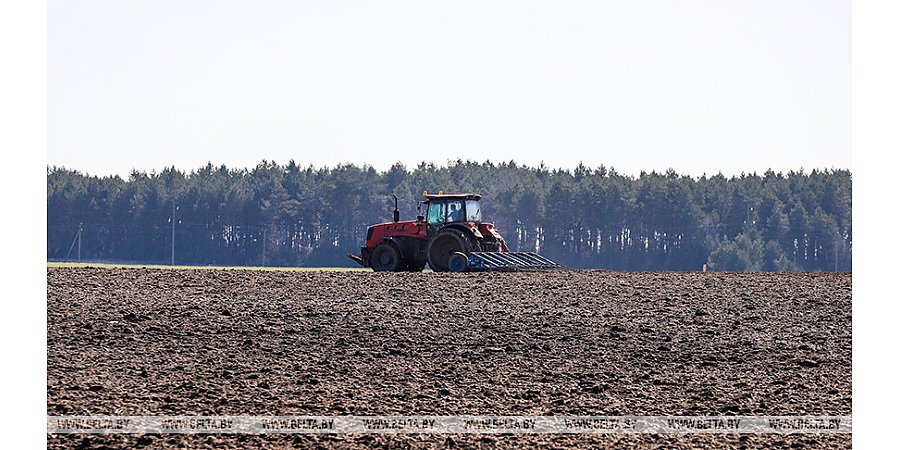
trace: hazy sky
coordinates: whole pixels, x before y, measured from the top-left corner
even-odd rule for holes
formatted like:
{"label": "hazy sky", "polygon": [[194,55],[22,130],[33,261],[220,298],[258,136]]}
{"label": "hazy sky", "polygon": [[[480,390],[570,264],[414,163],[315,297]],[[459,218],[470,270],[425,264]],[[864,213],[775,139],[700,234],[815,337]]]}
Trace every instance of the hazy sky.
{"label": "hazy sky", "polygon": [[581,161],[590,166],[604,164],[624,173],[671,169],[692,175],[806,168],[850,167],[850,0],[650,1],[351,1],[49,0],[49,163],[101,175],[174,166],[190,170],[208,163],[250,168],[263,159],[321,166],[349,162],[385,169],[398,160],[411,167],[424,160],[441,164],[453,159],[504,160],[571,168]]}

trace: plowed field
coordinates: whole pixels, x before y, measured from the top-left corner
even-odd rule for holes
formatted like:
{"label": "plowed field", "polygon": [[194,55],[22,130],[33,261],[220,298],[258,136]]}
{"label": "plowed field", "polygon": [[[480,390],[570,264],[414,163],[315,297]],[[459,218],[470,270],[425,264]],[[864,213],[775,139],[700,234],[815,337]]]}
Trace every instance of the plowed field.
{"label": "plowed field", "polygon": [[[473,274],[122,269],[52,268],[48,270],[48,415],[745,415],[851,415],[851,274],[620,273],[600,271]],[[347,447],[522,447],[613,446],[619,448],[695,447],[772,448],[806,445],[839,448],[850,447],[851,435],[738,435],[355,435],[351,436],[199,435],[131,436],[49,435],[50,447],[247,447],[256,445]]]}

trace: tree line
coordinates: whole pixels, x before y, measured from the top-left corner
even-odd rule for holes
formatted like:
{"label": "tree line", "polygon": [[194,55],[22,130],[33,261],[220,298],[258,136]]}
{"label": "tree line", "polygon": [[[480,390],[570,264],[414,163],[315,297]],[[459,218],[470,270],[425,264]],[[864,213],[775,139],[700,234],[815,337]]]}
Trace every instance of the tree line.
{"label": "tree line", "polygon": [[727,178],[722,175],[690,177],[670,171],[627,176],[605,167],[591,168],[582,165],[570,170],[502,163],[457,161],[441,166],[423,163],[412,169],[398,163],[382,173],[370,166],[342,165],[326,168],[263,161],[251,170],[209,165],[189,172],[168,168],[158,173],[133,171],[126,180],[118,176],[94,177],[67,168],[47,167],[47,260],[75,260],[74,246],[79,243],[82,260],[170,263],[174,217],[175,264],[306,266],[353,265],[345,253],[360,251],[368,224],[390,221],[394,194],[399,197],[402,218],[413,218],[423,191],[482,193],[484,218],[495,223],[513,250],[536,251],[569,267],[621,270],[699,270],[704,264],[717,271],[846,271],[852,270],[851,175],[849,169],[754,173]]}

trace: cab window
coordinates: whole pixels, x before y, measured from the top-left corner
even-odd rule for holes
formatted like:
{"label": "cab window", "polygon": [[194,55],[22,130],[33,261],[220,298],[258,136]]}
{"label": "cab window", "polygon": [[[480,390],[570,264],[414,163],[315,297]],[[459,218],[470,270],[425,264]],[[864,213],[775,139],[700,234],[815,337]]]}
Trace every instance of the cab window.
{"label": "cab window", "polygon": [[427,223],[432,224],[441,224],[445,222],[445,203],[441,201],[431,201],[428,206],[427,219]]}
{"label": "cab window", "polygon": [[476,200],[466,200],[466,211],[467,221],[472,222],[481,223],[482,220],[480,208],[480,202]]}
{"label": "cab window", "polygon": [[463,207],[463,200],[449,200],[447,203],[447,222],[460,222],[465,221],[465,215]]}

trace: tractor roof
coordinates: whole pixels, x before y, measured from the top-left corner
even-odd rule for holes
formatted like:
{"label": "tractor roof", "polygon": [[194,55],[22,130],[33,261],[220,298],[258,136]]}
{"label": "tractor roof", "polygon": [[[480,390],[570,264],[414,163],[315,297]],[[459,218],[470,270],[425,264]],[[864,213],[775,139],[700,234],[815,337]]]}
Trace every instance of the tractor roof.
{"label": "tractor roof", "polygon": [[426,190],[423,194],[423,196],[430,200],[443,199],[457,199],[474,200],[478,201],[482,197],[478,194],[467,193],[455,194],[443,194],[442,192],[437,194],[429,194]]}

